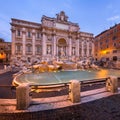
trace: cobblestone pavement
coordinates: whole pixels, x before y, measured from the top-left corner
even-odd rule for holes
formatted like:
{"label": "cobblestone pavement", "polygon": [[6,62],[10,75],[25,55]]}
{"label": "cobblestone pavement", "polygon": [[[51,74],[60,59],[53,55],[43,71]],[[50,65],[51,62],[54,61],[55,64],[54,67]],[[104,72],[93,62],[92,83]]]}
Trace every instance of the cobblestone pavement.
{"label": "cobblestone pavement", "polygon": [[11,71],[7,72],[6,72],[2,74],[0,74],[0,98],[15,98],[15,91],[10,87],[12,84],[12,78],[13,80],[12,76],[14,72],[9,72]]}
{"label": "cobblestone pavement", "polygon": [[[120,94],[116,94],[118,95],[115,95],[104,98],[97,100],[96,100],[89,102],[77,105],[68,107],[68,108],[66,107],[62,109],[57,109],[50,111],[50,112],[52,116],[48,116],[49,118],[54,116],[55,118],[60,120],[61,117],[61,119],[65,119],[67,120],[67,117],[70,120],[103,120],[120,120]],[[0,85],[6,85],[6,87],[0,87],[0,99],[11,98],[15,98],[15,90],[10,87],[7,87],[7,85],[12,85],[12,74],[13,76],[14,72],[5,72],[7,73],[0,74]],[[44,93],[43,93],[39,95],[43,97],[47,95]],[[58,94],[56,94],[56,93],[52,93],[53,96]],[[49,95],[47,96],[51,96],[51,94],[46,93]],[[58,116],[55,116],[55,114],[58,114]],[[38,105],[34,106],[36,108],[37,106]],[[68,115],[69,112],[69,117]],[[65,90],[64,92],[66,92]],[[38,98],[38,95],[37,96]],[[47,116],[47,113],[46,114]]]}

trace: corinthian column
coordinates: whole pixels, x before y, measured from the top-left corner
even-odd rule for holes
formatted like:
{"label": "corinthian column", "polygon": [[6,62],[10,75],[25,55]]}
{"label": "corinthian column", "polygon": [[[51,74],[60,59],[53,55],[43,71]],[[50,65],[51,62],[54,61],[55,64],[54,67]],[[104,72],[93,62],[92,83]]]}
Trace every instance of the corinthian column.
{"label": "corinthian column", "polygon": [[90,54],[89,53],[89,48],[90,50],[89,46],[89,42],[87,42],[87,56],[88,58]]}
{"label": "corinthian column", "polygon": [[12,56],[16,55],[15,54],[15,29],[13,28],[11,29],[12,35]]}
{"label": "corinthian column", "polygon": [[76,44],[76,56],[79,56],[79,39],[77,37]]}
{"label": "corinthian column", "polygon": [[42,53],[43,57],[46,56],[46,37],[45,30],[43,28],[42,35]]}
{"label": "corinthian column", "polygon": [[52,52],[55,57],[56,55],[56,32],[54,30],[53,35],[53,52]]}
{"label": "corinthian column", "polygon": [[84,56],[84,41],[81,42],[82,46],[82,50],[81,48],[82,52],[81,50],[82,59]]}
{"label": "corinthian column", "polygon": [[35,30],[33,30],[32,33],[32,51],[33,49],[32,54],[34,57],[35,53]]}
{"label": "corinthian column", "polygon": [[72,42],[71,38],[72,38],[70,33],[69,38],[69,56],[71,56],[72,48]]}
{"label": "corinthian column", "polygon": [[26,29],[24,27],[22,30],[22,40],[23,50],[21,51],[23,51],[22,55],[25,56],[26,54]]}
{"label": "corinthian column", "polygon": [[91,52],[92,56],[93,58],[94,56],[94,46],[95,48],[94,43],[92,40],[92,54]]}

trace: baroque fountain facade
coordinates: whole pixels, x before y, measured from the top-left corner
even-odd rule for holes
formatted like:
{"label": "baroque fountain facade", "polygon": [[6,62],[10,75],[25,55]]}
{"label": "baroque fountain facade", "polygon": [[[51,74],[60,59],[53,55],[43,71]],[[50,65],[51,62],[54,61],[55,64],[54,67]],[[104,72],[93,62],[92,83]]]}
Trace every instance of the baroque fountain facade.
{"label": "baroque fountain facade", "polygon": [[70,61],[89,60],[93,60],[94,56],[94,43],[93,34],[85,32],[80,31],[80,29],[79,24],[68,21],[68,15],[67,17],[65,13],[66,12],[62,11],[58,14],[57,13],[55,18],[48,17],[44,15],[42,16],[41,23],[36,23],[12,18],[11,26],[12,38],[12,49],[11,64],[15,64],[18,66],[23,66],[24,63],[29,64],[27,63],[31,64],[37,61],[37,62],[42,61],[54,61],[52,60],[61,61]]}

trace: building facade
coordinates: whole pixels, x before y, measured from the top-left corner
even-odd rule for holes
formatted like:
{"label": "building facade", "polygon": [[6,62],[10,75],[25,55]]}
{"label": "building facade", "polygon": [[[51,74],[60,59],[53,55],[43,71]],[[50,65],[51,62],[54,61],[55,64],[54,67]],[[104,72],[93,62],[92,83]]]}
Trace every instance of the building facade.
{"label": "building facade", "polygon": [[66,12],[62,11],[58,14],[57,13],[55,18],[48,17],[43,15],[41,20],[41,24],[17,19],[12,19],[11,25],[12,39],[12,54],[11,58],[14,59],[24,59],[28,61],[32,61],[36,59],[49,61],[53,59],[62,60],[70,60],[74,58],[78,60],[82,60],[93,59],[94,53],[94,43],[93,34],[84,32],[81,32],[80,29],[79,25],[77,23],[73,23],[69,21],[68,20],[68,15],[67,17],[65,13]]}
{"label": "building facade", "polygon": [[115,26],[111,27],[109,28],[111,29],[106,30],[95,37],[95,56],[96,60],[107,61],[111,60],[114,61],[120,60],[120,24],[116,24]]}
{"label": "building facade", "polygon": [[1,37],[0,39],[0,63],[9,63],[10,62],[11,52],[11,42],[5,42]]}

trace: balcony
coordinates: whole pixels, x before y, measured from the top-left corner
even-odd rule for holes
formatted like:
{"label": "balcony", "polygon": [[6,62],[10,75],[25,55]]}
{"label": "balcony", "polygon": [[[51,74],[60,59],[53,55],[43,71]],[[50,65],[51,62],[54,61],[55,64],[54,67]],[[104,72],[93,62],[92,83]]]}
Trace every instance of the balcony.
{"label": "balcony", "polygon": [[22,36],[20,36],[16,35],[16,38],[21,39],[22,39]]}
{"label": "balcony", "polygon": [[19,50],[15,51],[15,54],[18,55],[22,55],[22,51],[17,51]]}
{"label": "balcony", "polygon": [[32,55],[32,51],[26,51],[26,55]]}
{"label": "balcony", "polygon": [[38,55],[42,55],[42,53],[38,51],[37,50],[35,54]]}

